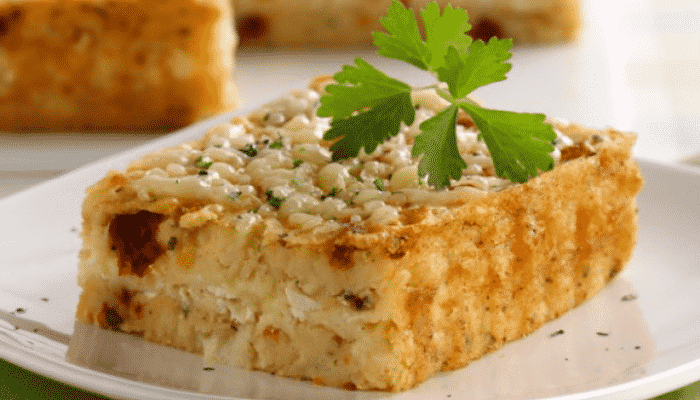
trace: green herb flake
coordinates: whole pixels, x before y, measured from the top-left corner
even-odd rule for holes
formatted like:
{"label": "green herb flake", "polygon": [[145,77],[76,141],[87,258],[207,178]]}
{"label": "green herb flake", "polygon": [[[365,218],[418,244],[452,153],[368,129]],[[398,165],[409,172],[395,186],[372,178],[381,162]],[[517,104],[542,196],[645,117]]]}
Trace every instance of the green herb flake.
{"label": "green herb flake", "polygon": [[554,332],[549,335],[550,338],[553,338],[557,336],[562,335],[564,334],[564,330],[561,329]]}
{"label": "green herb flake", "polygon": [[266,191],[266,199],[271,206],[277,210],[279,209],[282,203],[285,199],[281,197],[276,197],[271,189],[270,189]]}
{"label": "green herb flake", "polygon": [[203,169],[205,170],[209,168],[213,163],[213,161],[208,158],[204,159],[206,158],[200,156],[196,161],[195,164],[197,168]]}
{"label": "green herb flake", "polygon": [[231,200],[236,201],[239,199],[242,193],[239,191],[230,191],[232,192],[228,192],[227,195]]}
{"label": "green herb flake", "polygon": [[329,193],[321,196],[321,200],[323,200],[330,197],[334,197],[339,193],[342,191],[336,187],[333,187]]}
{"label": "green herb flake", "polygon": [[274,149],[279,149],[283,147],[282,138],[280,137],[279,139],[269,145],[269,148]]}
{"label": "green herb flake", "polygon": [[[555,162],[549,154],[553,149],[551,142],[556,136],[551,125],[544,122],[544,115],[491,110],[480,107],[466,97],[475,89],[505,79],[510,67],[512,40],[493,38],[487,42],[475,41],[466,33],[470,28],[466,11],[447,5],[443,10],[434,2],[429,3],[421,12],[426,34],[422,37],[414,12],[398,1],[394,0],[381,22],[387,32],[374,32],[373,39],[379,55],[403,61],[431,73],[447,85],[447,91],[438,84],[429,86],[451,104],[445,110],[422,123],[412,151],[413,157],[420,157],[418,175],[436,188],[441,188],[460,178],[466,165],[458,151],[456,136],[456,121],[458,109],[462,109],[471,116],[480,132],[477,138],[484,141],[492,157],[496,174],[514,182],[524,182],[542,172],[552,170]],[[333,161],[356,157],[362,148],[369,155],[383,142],[398,134],[402,124],[411,125],[415,118],[415,107],[411,100],[412,86],[388,76],[361,58],[355,58],[353,66],[346,66],[334,76],[336,83],[326,86],[327,94],[321,97],[317,116],[332,117],[331,127],[324,135],[324,139],[336,141],[331,147]]]}
{"label": "green herb flake", "polygon": [[295,160],[293,163],[293,169],[295,169],[302,165],[303,161],[304,160]]}
{"label": "green herb flake", "polygon": [[376,178],[373,182],[375,187],[380,191],[384,191],[384,180],[380,178]]}
{"label": "green herb flake", "polygon": [[208,174],[209,173],[205,170],[199,170],[198,173],[198,175],[203,176],[207,176]]}
{"label": "green herb flake", "polygon": [[257,156],[258,152],[258,151],[252,144],[248,144],[247,146],[242,149],[240,149],[238,150],[250,157],[254,157]]}
{"label": "green herb flake", "polygon": [[270,113],[266,113],[263,117],[263,121],[267,122],[270,118]]}

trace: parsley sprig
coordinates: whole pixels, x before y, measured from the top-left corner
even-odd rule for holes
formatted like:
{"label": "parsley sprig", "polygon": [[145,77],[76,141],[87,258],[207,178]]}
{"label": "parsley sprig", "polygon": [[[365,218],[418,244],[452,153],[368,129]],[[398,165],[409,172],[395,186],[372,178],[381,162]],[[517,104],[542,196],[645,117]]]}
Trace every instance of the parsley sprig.
{"label": "parsley sprig", "polygon": [[[551,142],[557,137],[551,125],[544,123],[545,115],[492,110],[481,107],[466,96],[475,89],[505,79],[510,67],[512,40],[492,38],[488,42],[474,41],[465,32],[471,29],[466,11],[448,5],[441,11],[437,3],[431,2],[421,12],[426,34],[425,40],[421,35],[414,12],[398,1],[394,0],[381,22],[388,32],[374,32],[373,36],[378,55],[403,61],[423,70],[429,71],[441,82],[447,83],[447,91],[438,84],[429,87],[452,104],[441,112],[420,124],[420,133],[416,137],[411,156],[421,157],[418,166],[419,177],[427,177],[428,184],[438,188],[448,186],[451,179],[458,181],[466,164],[459,153],[456,136],[456,122],[459,108],[471,116],[493,159],[496,173],[500,176],[515,182],[524,182],[541,171],[551,170],[555,163],[549,154],[553,149]],[[354,61],[354,65],[346,66],[334,76],[336,83],[327,86],[317,113],[319,117],[332,117],[331,127],[324,135],[324,139],[337,141],[330,147],[334,161],[355,157],[363,150],[370,155],[378,145],[398,134],[402,124],[412,125],[416,117],[411,98],[412,86],[388,76],[358,56]]]}

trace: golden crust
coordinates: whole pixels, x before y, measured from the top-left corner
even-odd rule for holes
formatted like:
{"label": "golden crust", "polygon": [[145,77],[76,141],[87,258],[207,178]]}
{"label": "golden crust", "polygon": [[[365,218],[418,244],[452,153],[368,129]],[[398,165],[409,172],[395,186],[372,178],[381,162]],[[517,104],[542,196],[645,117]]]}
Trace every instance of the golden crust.
{"label": "golden crust", "polygon": [[200,119],[233,109],[238,105],[237,90],[231,76],[236,38],[230,25],[232,14],[230,5],[222,0],[206,2],[191,0],[160,1],[152,0],[122,0],[106,2],[96,0],[42,1],[13,1],[0,3],[0,131],[162,131],[178,129]]}
{"label": "golden crust", "polygon": [[[597,135],[609,138],[595,144],[592,150],[574,150],[553,170],[519,185],[478,198],[446,211],[428,207],[403,210],[400,224],[365,230],[348,225],[334,234],[311,237],[280,225],[268,224],[248,233],[244,249],[263,248],[252,259],[260,275],[269,274],[273,279],[316,283],[324,288],[314,296],[325,312],[348,315],[341,306],[350,307],[352,315],[365,316],[360,337],[353,332],[354,322],[326,325],[314,320],[313,311],[290,325],[258,310],[246,323],[222,316],[213,305],[197,307],[193,319],[183,318],[174,296],[157,295],[153,301],[145,293],[163,279],[202,291],[217,282],[245,281],[244,266],[217,261],[221,269],[212,274],[205,252],[224,254],[237,239],[236,227],[223,214],[195,228],[178,228],[178,242],[138,277],[90,260],[100,253],[108,253],[103,233],[117,215],[133,214],[143,210],[177,222],[184,214],[202,209],[206,204],[171,197],[149,202],[140,201],[127,175],[115,171],[89,189],[83,210],[85,246],[81,252],[81,283],[84,289],[78,307],[77,319],[97,326],[142,335],[144,339],[213,357],[219,361],[343,388],[397,391],[411,388],[437,372],[459,368],[477,358],[527,334],[598,293],[629,261],[636,241],[636,197],[643,180],[630,152],[636,136],[609,129],[602,131],[554,122],[554,126],[580,143]],[[242,336],[249,345],[227,358],[209,350],[198,337],[217,337],[217,345],[235,347]],[[321,351],[329,354],[328,367],[314,369],[295,361]],[[356,354],[353,344],[365,340],[364,353],[386,355],[383,362]],[[315,348],[297,342],[312,336]],[[369,287],[371,292],[359,295],[354,292]],[[201,283],[186,277],[196,275]]]}

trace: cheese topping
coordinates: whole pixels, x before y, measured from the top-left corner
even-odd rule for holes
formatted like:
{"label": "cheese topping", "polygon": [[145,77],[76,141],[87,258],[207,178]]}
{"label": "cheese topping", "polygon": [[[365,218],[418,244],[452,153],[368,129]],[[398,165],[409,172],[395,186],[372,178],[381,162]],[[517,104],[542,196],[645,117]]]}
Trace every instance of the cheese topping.
{"label": "cheese topping", "polygon": [[[296,92],[259,108],[246,118],[239,117],[228,123],[211,128],[201,140],[187,143],[142,158],[131,165],[129,170],[139,197],[145,201],[166,197],[175,197],[219,204],[229,209],[255,212],[266,218],[276,218],[292,229],[308,230],[332,221],[349,222],[369,226],[399,224],[402,210],[422,206],[444,207],[462,204],[470,200],[517,184],[496,176],[492,159],[484,142],[479,140],[477,128],[468,122],[457,126],[458,148],[467,165],[461,178],[445,189],[437,190],[417,176],[418,159],[411,157],[411,146],[422,122],[438,113],[446,104],[432,89],[414,93],[413,99],[417,108],[415,122],[402,128],[399,134],[382,144],[371,154],[360,153],[358,157],[331,163],[330,142],[322,139],[324,132],[329,129],[330,119],[315,116],[321,94],[311,89]],[[197,226],[215,218],[212,209],[185,217],[185,225]],[[559,163],[561,149],[574,142],[555,129],[558,136],[552,156]]]}

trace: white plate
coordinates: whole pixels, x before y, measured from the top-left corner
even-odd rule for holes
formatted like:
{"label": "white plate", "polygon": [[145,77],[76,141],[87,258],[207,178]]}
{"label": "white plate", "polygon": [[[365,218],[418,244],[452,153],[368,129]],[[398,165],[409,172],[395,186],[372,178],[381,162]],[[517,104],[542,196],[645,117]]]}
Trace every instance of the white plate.
{"label": "white plate", "polygon": [[[230,394],[249,398],[272,395],[289,398],[307,398],[311,392],[322,393],[325,398],[468,399],[619,399],[648,398],[700,380],[700,173],[693,168],[640,161],[646,184],[639,197],[639,241],[633,258],[623,273],[603,292],[587,303],[529,336],[457,371],[440,374],[413,390],[399,394],[346,392],[275,378],[278,389],[272,392],[257,383],[228,388]],[[108,170],[121,168],[139,155],[198,136],[208,127],[229,117],[222,116],[124,153],[87,166],[44,184],[0,200],[0,357],[59,381],[117,398],[159,399],[211,398],[220,391],[200,386],[200,393],[153,385],[84,368],[65,361],[68,340],[73,333],[73,316],[79,292],[76,282],[77,253],[79,248],[80,210],[85,188],[103,176]],[[636,300],[622,301],[624,295],[636,295]]]}

